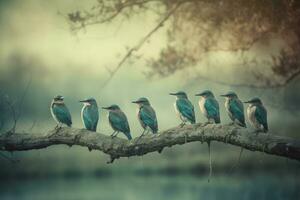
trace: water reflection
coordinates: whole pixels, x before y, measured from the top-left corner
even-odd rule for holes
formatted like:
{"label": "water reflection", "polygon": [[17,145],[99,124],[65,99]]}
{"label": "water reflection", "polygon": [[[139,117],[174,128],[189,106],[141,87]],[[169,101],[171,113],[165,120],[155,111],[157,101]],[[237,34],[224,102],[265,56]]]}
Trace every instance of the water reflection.
{"label": "water reflection", "polygon": [[207,183],[207,177],[198,177],[181,175],[177,176],[139,176],[129,175],[113,176],[98,178],[93,177],[40,179],[34,180],[30,179],[26,180],[2,180],[0,184],[0,199],[6,200],[10,199],[27,200],[39,200],[62,199],[66,200],[71,199],[96,199],[115,200],[119,199],[126,200],[147,200],[160,199],[169,200],[198,199],[210,200],[219,199],[226,200],[239,199],[243,200],[262,199],[270,199],[275,200],[284,199],[286,200],[291,199],[295,200],[300,198],[300,192],[298,189],[300,185],[297,177],[290,175],[279,176],[275,175],[235,176],[230,177],[226,176],[214,176],[211,183]]}

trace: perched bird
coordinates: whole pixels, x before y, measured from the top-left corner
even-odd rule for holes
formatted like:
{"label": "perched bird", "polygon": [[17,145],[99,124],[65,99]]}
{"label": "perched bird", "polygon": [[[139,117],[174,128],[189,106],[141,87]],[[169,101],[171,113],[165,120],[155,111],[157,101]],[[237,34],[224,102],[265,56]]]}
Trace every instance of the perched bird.
{"label": "perched bird", "polygon": [[158,130],[158,126],[156,114],[154,110],[150,104],[149,100],[146,98],[142,97],[137,100],[132,102],[138,104],[139,108],[138,109],[137,115],[141,125],[142,126],[144,130],[142,134],[143,136],[147,131],[148,133],[149,129],[155,134]]}
{"label": "perched bird", "polygon": [[201,93],[195,95],[198,96],[200,96],[199,105],[201,111],[208,120],[208,123],[220,123],[220,116],[219,109],[219,105],[212,92],[208,90],[206,90]]}
{"label": "perched bird", "polygon": [[175,110],[178,115],[182,121],[181,125],[179,126],[183,126],[187,123],[185,122],[190,122],[191,124],[195,124],[195,118],[194,107],[190,101],[189,100],[186,93],[182,91],[180,91],[176,93],[170,93],[170,95],[172,95],[176,96],[176,100],[174,104]]}
{"label": "perched bird", "polygon": [[132,139],[130,131],[130,129],[126,115],[125,115],[119,107],[118,105],[112,105],[108,107],[101,107],[104,109],[109,110],[109,112],[108,116],[109,122],[114,131],[111,136],[114,137],[116,137],[120,131],[121,132],[124,133],[126,137],[130,140]]}
{"label": "perched bird", "polygon": [[262,101],[258,98],[254,98],[250,100],[243,103],[249,103],[249,105],[247,109],[247,115],[250,122],[258,131],[262,131],[267,132],[268,130],[267,115],[267,111],[263,105]]}
{"label": "perched bird", "polygon": [[234,123],[238,124],[239,126],[246,127],[245,121],[244,110],[244,106],[240,99],[238,97],[236,93],[232,92],[228,92],[227,94],[221,95],[222,96],[226,98],[225,105],[225,107],[230,118],[233,122]]}
{"label": "perched bird", "polygon": [[52,116],[57,123],[57,127],[59,126],[63,126],[61,125],[64,124],[70,127],[71,127],[72,124],[71,115],[69,111],[64,102],[64,97],[60,95],[59,95],[55,97],[54,97],[51,103],[50,109]]}
{"label": "perched bird", "polygon": [[93,98],[89,98],[87,99],[79,101],[83,103],[83,107],[81,111],[81,118],[83,123],[87,130],[94,131],[94,132],[96,131],[99,118],[99,115],[97,103],[95,99]]}

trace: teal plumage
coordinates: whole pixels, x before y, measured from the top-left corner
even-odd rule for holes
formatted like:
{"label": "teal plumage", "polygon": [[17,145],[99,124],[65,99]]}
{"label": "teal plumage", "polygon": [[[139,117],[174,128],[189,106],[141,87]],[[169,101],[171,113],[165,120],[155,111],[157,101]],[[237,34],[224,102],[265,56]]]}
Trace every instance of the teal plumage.
{"label": "teal plumage", "polygon": [[255,115],[256,119],[258,122],[259,123],[263,126],[264,131],[267,132],[268,130],[267,116],[267,112],[265,108],[263,108],[265,107],[261,105],[257,105],[255,112]]}
{"label": "teal plumage", "polygon": [[244,107],[242,103],[239,99],[232,99],[230,100],[229,101],[229,109],[228,107],[230,113],[229,115],[232,121],[236,121],[237,120],[241,126],[246,127],[244,113]]}
{"label": "teal plumage", "polygon": [[158,129],[158,125],[155,111],[154,110],[150,105],[144,105],[140,107],[138,114],[139,119],[142,126],[145,130],[148,126],[152,131],[153,133],[157,133]]}
{"label": "teal plumage", "polygon": [[200,96],[199,105],[201,111],[208,120],[209,123],[220,123],[221,121],[220,119],[219,104],[215,98],[212,92],[208,90],[206,90],[201,93],[195,95],[198,96]]}
{"label": "teal plumage", "polygon": [[62,96],[58,95],[53,100],[50,108],[52,116],[58,124],[64,124],[70,127],[71,127],[72,123],[71,115],[63,100],[65,99]]}
{"label": "teal plumage", "polygon": [[221,95],[222,96],[226,98],[225,105],[225,107],[230,118],[233,122],[243,127],[246,127],[245,121],[244,110],[244,106],[240,99],[238,97],[236,93],[232,92],[228,92],[227,94]]}
{"label": "teal plumage", "polygon": [[114,104],[108,107],[101,107],[104,109],[109,110],[108,118],[110,126],[111,126],[114,131],[114,133],[110,136],[115,137],[116,137],[119,132],[121,132],[130,140],[132,139],[130,131],[130,129],[126,115],[125,115],[119,107],[119,106]]}
{"label": "teal plumage", "polygon": [[194,107],[191,102],[187,99],[183,98],[178,98],[176,101],[176,105],[178,112],[192,124],[195,124],[195,118]]}
{"label": "teal plumage", "polygon": [[204,106],[206,110],[207,114],[207,118],[210,119],[214,119],[215,123],[220,123],[220,119],[219,106],[218,102],[213,98],[207,98],[205,101]]}
{"label": "teal plumage", "polygon": [[109,114],[109,122],[111,126],[115,131],[124,133],[126,137],[130,140],[132,139],[130,132],[130,129],[126,115],[121,111],[118,111],[114,112],[110,111]]}
{"label": "teal plumage", "polygon": [[259,131],[269,132],[268,131],[269,127],[268,129],[267,115],[267,111],[263,105],[262,101],[258,98],[254,98],[250,100],[245,102],[245,103],[249,103],[249,105],[247,109],[247,113],[249,121],[252,125],[253,127]]}
{"label": "teal plumage", "polygon": [[84,105],[81,112],[81,116],[84,126],[85,124],[86,129],[92,131],[96,131],[97,129],[98,122],[99,118],[99,115],[97,103],[95,99],[94,98],[90,98],[85,100],[79,101],[84,103]]}
{"label": "teal plumage", "polygon": [[176,96],[176,100],[174,106],[177,113],[182,121],[182,122],[181,126],[185,125],[186,122],[190,122],[191,124],[195,124],[196,120],[195,118],[194,107],[192,103],[189,100],[186,93],[182,91],[180,91],[176,93],[170,93],[170,95],[172,95]]}

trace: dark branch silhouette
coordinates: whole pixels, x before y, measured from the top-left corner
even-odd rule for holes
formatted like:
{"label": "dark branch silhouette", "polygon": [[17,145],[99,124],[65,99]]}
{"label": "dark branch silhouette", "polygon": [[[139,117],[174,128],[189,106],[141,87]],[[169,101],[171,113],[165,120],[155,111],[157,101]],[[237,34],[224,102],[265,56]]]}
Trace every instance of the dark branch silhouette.
{"label": "dark branch silhouette", "polygon": [[111,81],[114,76],[123,65],[131,56],[133,53],[134,52],[139,50],[143,45],[157,30],[161,28],[164,24],[177,9],[179,8],[180,4],[179,2],[178,4],[174,6],[174,8],[170,10],[162,20],[146,35],[141,39],[139,43],[138,43],[133,47],[129,49],[125,55],[120,61],[116,67],[112,70],[109,70],[109,77],[103,84],[101,88],[103,88]]}
{"label": "dark branch silhouette", "polygon": [[254,133],[249,130],[232,125],[197,124],[195,125],[188,125],[181,128],[177,127],[152,135],[148,135],[140,138],[136,138],[130,141],[120,138],[111,138],[110,136],[99,133],[91,132],[84,129],[68,128],[61,128],[55,129],[47,133],[40,133],[36,134],[30,133],[16,133],[8,135],[3,133],[0,137],[0,150],[5,151],[21,151],[37,149],[42,149],[53,145],[64,144],[71,146],[76,145],[86,147],[90,150],[98,150],[110,155],[111,158],[110,163],[121,157],[141,156],[153,152],[161,152],[164,148],[196,141],[209,143],[213,141],[226,143],[252,151],[258,151],[272,155],[280,156],[300,161],[300,141],[296,140],[292,138],[275,135],[271,133],[267,134],[261,133]]}

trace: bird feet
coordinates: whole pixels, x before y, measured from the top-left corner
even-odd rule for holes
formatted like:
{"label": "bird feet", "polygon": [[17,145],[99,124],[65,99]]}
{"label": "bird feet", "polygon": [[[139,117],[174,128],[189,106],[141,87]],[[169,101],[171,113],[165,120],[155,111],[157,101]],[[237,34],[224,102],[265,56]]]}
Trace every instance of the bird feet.
{"label": "bird feet", "polygon": [[178,126],[181,128],[185,126],[187,124],[183,122],[184,123],[182,123]]}
{"label": "bird feet", "polygon": [[54,129],[58,131],[62,128],[62,125],[61,124],[57,124]]}
{"label": "bird feet", "polygon": [[229,126],[232,126],[236,124],[233,122],[228,123]]}
{"label": "bird feet", "polygon": [[258,134],[262,131],[258,129],[256,130],[254,130],[253,132],[257,137],[258,135]]}
{"label": "bird feet", "polygon": [[212,124],[212,122],[208,121],[206,123],[205,121],[202,125],[202,127],[204,127],[208,125],[208,124]]}
{"label": "bird feet", "polygon": [[118,135],[116,133],[118,132],[114,132],[111,134],[111,138],[114,138]]}

